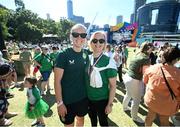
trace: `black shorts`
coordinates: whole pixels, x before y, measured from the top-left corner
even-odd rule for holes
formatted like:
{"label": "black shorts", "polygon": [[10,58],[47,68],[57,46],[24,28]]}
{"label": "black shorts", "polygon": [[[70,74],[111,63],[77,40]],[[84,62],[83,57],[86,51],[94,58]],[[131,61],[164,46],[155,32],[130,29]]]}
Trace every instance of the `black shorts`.
{"label": "black shorts", "polygon": [[83,99],[77,102],[70,104],[66,105],[67,111],[67,113],[63,119],[60,115],[59,117],[62,123],[68,125],[73,123],[74,121],[75,116],[84,117],[88,112],[88,99],[86,98],[84,99]]}

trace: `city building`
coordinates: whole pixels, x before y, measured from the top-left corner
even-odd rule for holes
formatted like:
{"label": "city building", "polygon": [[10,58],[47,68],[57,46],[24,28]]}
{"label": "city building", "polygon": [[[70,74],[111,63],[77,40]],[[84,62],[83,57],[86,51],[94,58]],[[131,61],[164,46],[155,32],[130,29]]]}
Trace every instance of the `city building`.
{"label": "city building", "polygon": [[73,14],[73,4],[72,0],[67,0],[67,9],[68,19],[76,23],[79,23],[84,24],[84,17],[82,16],[77,16]]}
{"label": "city building", "polygon": [[72,20],[73,18],[73,5],[72,0],[67,0],[67,9],[68,19]]}
{"label": "city building", "polygon": [[146,2],[146,0],[134,0],[134,17],[133,22],[134,24],[137,20],[137,12],[138,8],[145,4]]}
{"label": "city building", "polygon": [[76,22],[74,23],[79,23],[84,24],[84,17],[82,16],[77,16],[73,15],[73,17],[72,21]]}
{"label": "city building", "polygon": [[88,23],[84,23],[85,27],[88,29],[90,25],[89,21]]}
{"label": "city building", "polygon": [[132,13],[130,17],[130,23],[133,24],[134,22],[134,13]]}
{"label": "city building", "polygon": [[142,6],[137,10],[137,20],[139,27],[140,27],[142,32],[177,32],[178,28],[178,21],[180,10],[180,2],[179,2],[176,0],[163,0],[165,1],[161,1],[149,3]]}
{"label": "city building", "polygon": [[52,19],[50,18],[50,14],[48,13],[46,14],[47,20],[48,20]]}
{"label": "city building", "polygon": [[110,28],[109,24],[104,24],[104,28]]}
{"label": "city building", "polygon": [[179,11],[178,24],[177,22],[178,26],[178,33],[180,33],[180,13]]}
{"label": "city building", "polygon": [[124,16],[121,15],[117,16],[116,20],[116,24],[122,23],[123,21],[123,17]]}

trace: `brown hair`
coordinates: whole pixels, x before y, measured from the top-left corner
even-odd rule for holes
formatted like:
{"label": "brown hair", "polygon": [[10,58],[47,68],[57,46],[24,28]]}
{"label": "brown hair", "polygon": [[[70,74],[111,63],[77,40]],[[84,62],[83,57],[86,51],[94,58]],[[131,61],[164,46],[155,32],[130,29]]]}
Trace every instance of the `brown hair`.
{"label": "brown hair", "polygon": [[33,84],[34,87],[37,82],[37,79],[34,77],[27,77],[26,76],[25,81],[27,81],[32,84]]}
{"label": "brown hair", "polygon": [[163,53],[162,55],[162,59],[163,63],[172,63],[172,61],[178,59],[176,58],[180,58],[180,49],[173,47],[168,47]]}
{"label": "brown hair", "polygon": [[153,48],[153,44],[149,42],[145,42],[141,45],[140,50],[140,52],[145,54],[148,55],[148,52],[147,51],[151,48]]}

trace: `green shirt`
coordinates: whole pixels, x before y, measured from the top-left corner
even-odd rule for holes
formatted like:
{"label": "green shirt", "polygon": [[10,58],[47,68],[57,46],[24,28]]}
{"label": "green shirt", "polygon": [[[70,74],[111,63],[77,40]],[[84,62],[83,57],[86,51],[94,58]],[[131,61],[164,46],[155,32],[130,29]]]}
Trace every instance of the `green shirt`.
{"label": "green shirt", "polygon": [[54,52],[56,53],[52,52],[50,55],[51,60],[52,58],[53,64],[54,66],[54,62],[55,62],[57,57],[59,53],[60,52]]}
{"label": "green shirt", "polygon": [[52,61],[49,55],[50,54],[45,55],[41,53],[41,55],[40,53],[37,57],[36,55],[36,58],[33,58],[41,65],[40,70],[42,72],[47,71],[51,71],[52,69]]}
{"label": "green shirt", "polygon": [[138,80],[142,80],[143,75],[142,68],[144,65],[150,65],[150,60],[148,56],[142,53],[141,53],[137,55],[130,61],[129,67],[127,72],[129,75],[131,77]]}
{"label": "green shirt", "polygon": [[37,52],[39,53],[35,52],[34,55],[33,59],[36,58],[40,53],[41,55],[41,52]]}
{"label": "green shirt", "polygon": [[[110,68],[100,71],[100,73],[102,80],[103,84],[101,88],[95,88],[91,86],[90,87],[90,82],[88,78],[89,76],[86,78],[88,82],[87,83],[87,88],[88,98],[91,100],[99,100],[108,99],[109,97],[109,78],[112,78],[117,76],[117,70],[115,69]],[[108,65],[110,60],[110,58],[108,56],[104,55],[99,59],[99,60],[95,66],[101,68],[99,67],[104,67]]]}
{"label": "green shirt", "polygon": [[61,80],[62,94],[63,102],[66,104],[71,104],[75,102],[79,101],[87,97],[85,82],[85,68],[87,64],[88,60],[88,54],[82,51],[80,52],[76,52],[71,48],[69,48],[64,51],[60,53],[59,54],[57,58],[55,63],[55,67],[64,69],[64,71],[63,76]]}
{"label": "green shirt", "polygon": [[30,62],[32,57],[31,53],[28,51],[22,51],[24,52],[20,53],[20,60],[23,62]]}

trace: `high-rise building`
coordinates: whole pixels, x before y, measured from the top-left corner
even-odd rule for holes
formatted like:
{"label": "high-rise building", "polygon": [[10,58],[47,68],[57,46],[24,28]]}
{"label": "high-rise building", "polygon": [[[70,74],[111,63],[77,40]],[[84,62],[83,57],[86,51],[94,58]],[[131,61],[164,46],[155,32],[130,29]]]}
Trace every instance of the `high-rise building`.
{"label": "high-rise building", "polygon": [[48,13],[46,14],[47,20],[50,20],[50,14]]}
{"label": "high-rise building", "polygon": [[145,4],[146,2],[146,0],[134,0],[134,18],[133,23],[136,22],[137,22],[137,12],[138,8]]}
{"label": "high-rise building", "polygon": [[116,20],[116,24],[122,23],[123,21],[123,17],[124,16],[121,15],[117,16]]}
{"label": "high-rise building", "polygon": [[137,14],[138,15],[137,18],[138,24],[141,29],[142,32],[167,32],[177,32],[178,28],[178,21],[180,10],[180,2],[173,0],[164,0],[162,1],[161,1],[149,3],[139,8]]}
{"label": "high-rise building", "polygon": [[67,0],[67,9],[68,19],[76,23],[79,23],[84,24],[84,17],[82,16],[77,16],[73,14],[73,4],[72,0]]}
{"label": "high-rise building", "polygon": [[134,13],[132,13],[130,17],[130,23],[133,24],[134,22]]}
{"label": "high-rise building", "polygon": [[73,19],[73,20],[75,23],[79,23],[84,24],[84,17],[82,16],[75,16],[74,14]]}
{"label": "high-rise building", "polygon": [[[180,13],[179,11],[178,21],[177,25],[178,23],[178,32],[180,32]],[[180,2],[180,1],[179,0],[179,2]]]}
{"label": "high-rise building", "polygon": [[67,9],[68,15],[68,19],[72,20],[74,16],[73,15],[73,5],[72,0],[67,0]]}

